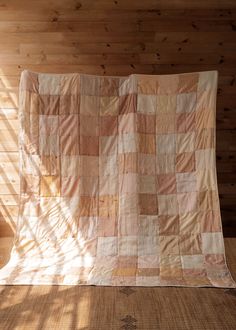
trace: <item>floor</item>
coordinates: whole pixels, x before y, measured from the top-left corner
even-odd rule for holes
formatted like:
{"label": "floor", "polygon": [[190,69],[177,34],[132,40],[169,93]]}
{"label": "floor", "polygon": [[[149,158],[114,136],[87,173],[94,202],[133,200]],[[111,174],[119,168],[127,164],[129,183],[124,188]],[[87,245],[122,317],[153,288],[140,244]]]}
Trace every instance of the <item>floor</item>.
{"label": "floor", "polygon": [[[75,287],[65,286],[0,286],[0,329],[8,330],[19,329],[58,329],[105,330],[122,329],[129,330],[138,329],[147,330],[168,329],[172,330],[185,329],[209,330],[213,329],[226,330],[236,329],[236,290],[209,288],[173,288],[111,287],[79,286]],[[236,238],[225,238],[227,261],[232,274],[236,279]]]}

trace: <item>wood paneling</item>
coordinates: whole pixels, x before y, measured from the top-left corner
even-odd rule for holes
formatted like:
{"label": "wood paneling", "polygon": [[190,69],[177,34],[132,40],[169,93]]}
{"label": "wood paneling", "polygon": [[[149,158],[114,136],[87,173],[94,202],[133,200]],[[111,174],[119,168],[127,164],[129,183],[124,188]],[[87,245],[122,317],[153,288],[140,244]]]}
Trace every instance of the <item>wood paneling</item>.
{"label": "wood paneling", "polygon": [[212,70],[219,70],[219,82],[217,106],[217,169],[223,224],[226,235],[236,235],[236,229],[236,80],[236,0],[190,0],[144,0],[106,0],[88,1],[62,0],[20,1],[14,0],[4,1],[0,0],[0,198],[0,237],[10,236],[17,218],[19,185],[18,166],[18,89],[20,73],[24,69],[42,72],[79,72],[104,75],[127,75],[133,73],[160,74]]}

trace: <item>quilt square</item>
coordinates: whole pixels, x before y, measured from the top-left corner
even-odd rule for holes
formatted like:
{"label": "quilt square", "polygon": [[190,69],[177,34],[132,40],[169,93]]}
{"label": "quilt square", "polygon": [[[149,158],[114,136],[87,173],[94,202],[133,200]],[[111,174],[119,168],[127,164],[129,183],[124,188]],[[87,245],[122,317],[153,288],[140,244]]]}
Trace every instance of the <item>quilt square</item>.
{"label": "quilt square", "polygon": [[[87,176],[81,176],[78,181],[79,181],[79,194],[81,195],[94,196],[98,196],[99,192],[99,180],[97,177]],[[72,195],[76,194],[75,193],[75,187],[72,191]],[[66,179],[65,182],[63,177],[63,184],[67,185],[66,184]],[[68,185],[67,188],[68,190]]]}
{"label": "quilt square", "polygon": [[186,74],[180,74],[179,77],[179,81],[178,92],[181,93],[189,93],[196,92],[198,88],[199,73],[188,73]]}
{"label": "quilt square", "polygon": [[131,75],[128,77],[121,77],[119,80],[119,94],[120,96],[127,95],[136,94],[137,96],[138,88],[137,86],[138,84],[136,77],[136,76]]}
{"label": "quilt square", "polygon": [[115,78],[105,77],[101,77],[100,82],[100,93],[98,93],[102,96],[114,96],[112,95],[118,96],[119,92],[119,80],[118,80]]}
{"label": "quilt square", "polygon": [[176,184],[176,178],[175,174],[171,174],[163,174],[157,175],[157,193],[161,195],[172,194],[173,194],[177,193]]}
{"label": "quilt square", "polygon": [[137,94],[124,94],[126,95],[121,95],[119,98],[119,115],[121,115],[131,113],[135,113],[137,110]]}
{"label": "quilt square", "polygon": [[161,239],[157,236],[151,235],[153,236],[147,237],[149,236],[144,236],[140,235],[139,237],[138,246],[138,255],[141,256],[151,255],[155,255],[159,253],[159,239]]}
{"label": "quilt square", "polygon": [[176,128],[175,126],[176,119],[176,115],[174,114],[164,113],[166,114],[158,114],[156,117],[156,134],[161,134],[174,133]]}
{"label": "quilt square", "polygon": [[[60,174],[60,159],[58,156],[54,155],[46,156],[48,155],[42,155],[40,161],[40,165],[39,170],[43,176],[52,175],[56,176],[55,175],[59,176]],[[36,164],[35,165],[36,167]]]}
{"label": "quilt square", "polygon": [[105,237],[113,236],[117,236],[117,218],[115,217],[99,217],[98,222],[98,236]]}
{"label": "quilt square", "polygon": [[117,96],[101,96],[100,99],[100,115],[103,116],[107,116],[111,115],[112,116],[117,116],[119,113],[119,97]]}
{"label": "quilt square", "polygon": [[156,168],[155,163],[156,159],[155,155],[149,154],[147,154],[139,153],[137,159],[138,157],[138,162],[137,162],[139,170],[139,173],[143,175],[155,175],[156,171]]}
{"label": "quilt square", "polygon": [[179,75],[162,75],[158,76],[158,83],[157,94],[163,95],[176,94],[177,94],[178,90],[179,79]]}
{"label": "quilt square", "polygon": [[98,197],[96,196],[97,197],[91,196],[93,197],[87,196],[80,196],[79,205],[79,216],[82,217],[93,217],[98,216]]}
{"label": "quilt square", "polygon": [[159,234],[163,236],[174,235],[178,235],[179,233],[179,216],[177,215],[170,216],[168,215],[161,215],[158,217],[159,223]]}
{"label": "quilt square", "polygon": [[155,124],[156,116],[154,115],[138,114],[137,120],[138,124],[137,122],[138,129],[137,127],[138,133],[151,134],[155,134]]}
{"label": "quilt square", "polygon": [[168,94],[170,95],[159,95],[157,96],[156,105],[157,105],[156,112],[158,114],[166,114],[168,113],[173,114],[176,112],[177,100],[177,94],[172,94],[174,95]]}
{"label": "quilt square", "polygon": [[155,135],[153,134],[140,134],[139,137],[139,151],[142,153],[151,154],[155,154],[156,150],[155,139]]}
{"label": "quilt square", "polygon": [[117,216],[118,208],[118,199],[117,195],[105,195],[99,197],[99,216],[103,218],[113,218]]}
{"label": "quilt square", "polygon": [[157,135],[156,140],[156,145],[157,151],[156,149],[157,154],[167,154],[169,153],[174,154],[176,151],[176,138],[175,134],[164,134],[162,135]]}
{"label": "quilt square", "polygon": [[135,173],[126,173],[128,174],[124,174],[120,176],[119,177],[119,193],[123,195],[124,194],[134,193],[137,192],[138,182],[138,175]]}
{"label": "quilt square", "polygon": [[99,155],[99,137],[97,136],[80,136],[79,145],[79,149],[80,155],[97,156]]}
{"label": "quilt square", "polygon": [[[159,234],[159,221],[158,216],[146,216],[140,215],[139,218],[139,234],[142,236],[148,236],[146,237],[153,236],[158,236]],[[154,255],[156,254],[154,251]]]}
{"label": "quilt square", "polygon": [[76,95],[80,94],[80,83],[81,77],[77,75],[72,74],[70,77],[66,76],[62,76],[60,80],[60,85],[61,95]]}
{"label": "quilt square", "polygon": [[137,118],[135,113],[127,113],[129,114],[120,115],[119,118],[119,129],[118,127],[119,134],[130,133],[138,132],[136,126]]}
{"label": "quilt square", "polygon": [[148,95],[138,94],[137,101],[137,111],[138,113],[142,113],[148,115],[148,114],[153,115],[156,113],[156,96],[154,95]]}
{"label": "quilt square", "polygon": [[100,81],[99,77],[91,75],[82,74],[80,77],[80,94],[85,95],[89,95],[96,96],[100,94]]}
{"label": "quilt square", "polygon": [[79,114],[80,112],[80,97],[78,94],[72,95],[68,94],[70,95],[61,95],[60,97],[59,114],[66,115],[75,114]]}
{"label": "quilt square", "polygon": [[80,95],[80,113],[81,115],[92,116],[97,116],[99,115],[99,111],[100,99],[98,96],[94,95]]}
{"label": "quilt square", "polygon": [[119,198],[119,208],[120,216],[128,216],[132,214],[138,215],[137,208],[139,204],[139,195],[135,193],[136,194],[130,194],[120,195]]}
{"label": "quilt square", "polygon": [[187,234],[187,233],[198,234],[201,232],[201,218],[202,214],[198,211],[194,211],[192,212],[184,213],[179,215],[179,219],[180,233]]}
{"label": "quilt square", "polygon": [[219,212],[213,210],[209,210],[207,211],[201,211],[200,214],[200,220],[201,230],[203,233],[208,232],[221,232],[221,221]]}
{"label": "quilt square", "polygon": [[159,195],[157,196],[158,200],[159,215],[176,215],[179,213],[178,206],[177,195],[175,194],[170,194],[166,195]]}
{"label": "quilt square", "polygon": [[141,215],[157,215],[158,209],[157,199],[156,194],[139,194],[140,212]]}
{"label": "quilt square", "polygon": [[191,255],[202,254],[202,247],[201,249],[202,243],[202,239],[201,234],[197,234],[189,233],[188,234],[184,234],[180,236],[179,241],[180,239],[180,251],[182,255]]}
{"label": "quilt square", "polygon": [[118,159],[117,155],[110,155],[106,156],[100,156],[99,159],[99,176],[114,175],[118,176],[118,172],[119,166]]}
{"label": "quilt square", "polygon": [[41,73],[43,74],[38,74],[38,78],[39,94],[44,95],[60,95],[60,86],[61,78],[60,76],[47,74]]}
{"label": "quilt square", "polygon": [[100,130],[99,134],[102,136],[104,136],[117,135],[118,131],[118,121],[117,116],[104,116],[100,118]]}
{"label": "quilt square", "polygon": [[69,177],[62,177],[61,180],[61,196],[66,197],[72,197],[75,195],[79,195],[80,193],[80,182],[81,184],[80,178],[72,176],[67,176]]}
{"label": "quilt square", "polygon": [[43,176],[41,177],[40,188],[40,195],[44,197],[55,197],[60,196],[60,177],[56,176]]}
{"label": "quilt square", "polygon": [[183,133],[192,132],[196,130],[196,116],[195,112],[181,112],[176,114],[176,129],[178,133]]}
{"label": "quilt square", "polygon": [[82,176],[89,176],[93,177],[95,176],[99,176],[99,157],[97,156],[89,156],[85,155],[83,156],[79,156],[79,163],[74,165],[79,166],[79,168],[78,175]]}
{"label": "quilt square", "polygon": [[111,195],[118,194],[119,191],[120,193],[119,186],[119,180],[117,176],[118,175],[104,175],[99,177],[99,193],[101,196],[106,195]]}
{"label": "quilt square", "polygon": [[39,114],[44,115],[57,115],[59,114],[60,104],[60,99],[59,95],[40,95],[39,99],[38,97],[39,107]]}
{"label": "quilt square", "polygon": [[196,150],[201,149],[208,149],[215,148],[215,133],[214,129],[203,129],[196,131],[196,138],[195,142]]}
{"label": "quilt square", "polygon": [[21,193],[30,195],[35,194],[35,195],[39,195],[40,187],[40,183],[39,185],[40,179],[38,176],[30,175],[25,175],[22,180],[21,189]]}
{"label": "quilt square", "polygon": [[[110,156],[115,155],[117,154],[118,146],[118,138],[116,135],[112,135],[110,136],[100,136],[99,139],[99,149],[98,154],[102,155],[103,156]],[[127,145],[128,143],[130,141],[127,141]],[[121,137],[119,136],[119,138],[123,138]],[[120,148],[120,145],[119,146]]]}
{"label": "quilt square", "polygon": [[[129,153],[119,154],[118,162],[119,172],[120,174],[129,173],[137,173],[138,171],[138,162],[139,158],[138,157],[138,153],[132,152]],[[113,169],[115,167],[114,165]],[[143,166],[142,167],[143,169]]]}
{"label": "quilt square", "polygon": [[177,153],[192,152],[194,151],[195,145],[195,132],[189,132],[187,133],[177,134],[176,139],[176,149]]}
{"label": "quilt square", "polygon": [[119,216],[118,214],[118,231],[120,236],[131,236],[135,235],[135,236],[139,235],[138,213],[139,212],[131,212],[128,214],[123,215]]}
{"label": "quilt square", "polygon": [[[126,153],[133,153],[138,152],[138,136],[135,134],[131,134],[127,133],[125,134],[119,134],[118,139],[118,152],[119,154]],[[153,145],[152,144],[150,147],[146,147],[149,148],[151,151],[153,147]],[[144,149],[146,145],[145,143],[146,139],[144,142]]]}
{"label": "quilt square", "polygon": [[199,170],[206,170],[212,168],[213,168],[215,160],[215,154],[213,149],[204,149],[200,150],[196,150],[195,154],[196,156],[196,169]]}
{"label": "quilt square", "polygon": [[174,235],[169,235],[167,236],[160,236],[159,241],[160,239],[160,253],[162,256],[169,255],[179,255],[179,240],[178,236]]}
{"label": "quilt square", "polygon": [[155,176],[149,175],[140,175],[139,178],[139,192],[142,193],[146,193],[155,194],[157,189],[156,188],[156,180]]}
{"label": "quilt square", "polygon": [[117,255],[118,249],[118,241],[117,237],[112,237],[112,236],[110,237],[98,237],[98,241],[97,252],[98,256],[113,256]]}
{"label": "quilt square", "polygon": [[217,209],[218,199],[217,193],[216,191],[208,190],[207,191],[203,191],[199,193],[199,205],[202,211],[203,210],[215,210]]}
{"label": "quilt square", "polygon": [[177,113],[186,112],[191,112],[196,110],[197,98],[197,93],[183,93],[177,95],[177,110],[176,108]]}
{"label": "quilt square", "polygon": [[197,191],[197,181],[195,172],[186,172],[184,173],[178,173],[176,174],[177,190],[178,193],[195,192]]}
{"label": "quilt square", "polygon": [[135,256],[137,255],[138,247],[138,237],[136,236],[122,236],[124,237],[119,237],[118,244],[118,252],[120,256]]}
{"label": "quilt square", "polygon": [[139,75],[138,78],[138,93],[140,94],[144,94],[155,95],[157,91],[157,81],[156,77],[155,77],[151,75],[147,76],[143,76]]}
{"label": "quilt square", "polygon": [[202,245],[203,253],[206,254],[224,254],[224,247],[222,237],[222,233],[220,232],[218,233],[202,233]]}
{"label": "quilt square", "polygon": [[[174,153],[170,153],[164,154],[166,153],[159,153],[161,154],[157,154],[156,161],[156,173],[159,174],[175,173],[175,155]],[[172,149],[172,146],[171,147]]]}
{"label": "quilt square", "polygon": [[195,152],[185,152],[176,155],[176,171],[177,173],[182,172],[194,172],[195,170]]}
{"label": "quilt square", "polygon": [[79,122],[80,120],[80,134],[83,136],[99,136],[99,118],[96,116],[90,116],[80,115]]}
{"label": "quilt square", "polygon": [[198,197],[197,192],[189,192],[185,193],[178,193],[177,197],[178,201],[179,214],[180,213],[186,213],[194,211],[196,211],[198,207]]}

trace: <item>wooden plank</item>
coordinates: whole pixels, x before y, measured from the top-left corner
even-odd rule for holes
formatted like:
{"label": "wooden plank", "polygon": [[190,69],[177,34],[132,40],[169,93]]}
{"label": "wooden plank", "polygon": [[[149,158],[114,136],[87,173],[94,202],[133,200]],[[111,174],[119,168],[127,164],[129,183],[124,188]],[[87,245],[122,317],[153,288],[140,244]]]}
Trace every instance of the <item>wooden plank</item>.
{"label": "wooden plank", "polygon": [[127,75],[134,73],[157,74],[167,74],[176,73],[193,72],[213,70],[218,70],[220,75],[236,75],[236,65],[225,65],[227,64],[217,65],[194,64],[188,65],[179,65],[171,63],[167,64],[159,65],[135,65],[131,63],[127,65],[84,65],[53,65],[55,64],[48,65],[4,65],[1,73],[0,69],[0,76],[7,75],[19,77],[22,71],[26,69],[37,72],[54,73],[71,73],[75,72],[82,73],[94,74],[103,75],[112,75],[116,76]]}
{"label": "wooden plank", "polygon": [[12,234],[10,237],[6,236],[7,237],[1,237],[0,240],[0,268],[1,268],[9,261],[10,257],[11,247],[12,249],[13,243],[13,239]]}
{"label": "wooden plank", "polygon": [[[93,31],[93,33],[81,32],[37,32],[37,41],[49,43],[50,42],[87,42],[107,42],[108,38],[112,42],[133,42],[154,41],[155,32],[141,32],[137,33],[135,32],[131,32],[123,33],[118,31],[112,32],[99,32]],[[0,35],[1,43],[33,43],[35,40],[35,33],[11,33],[1,32]],[[228,40],[230,37],[226,38],[227,33],[224,33],[225,40]]]}
{"label": "wooden plank", "polygon": [[[83,32],[90,33],[94,31],[101,32],[136,32],[140,31],[140,26],[137,21],[128,22],[124,22],[122,25],[118,22],[95,22],[91,21],[85,22],[57,22],[59,21],[51,22],[43,22],[26,21],[22,22],[0,22],[0,32],[15,33],[49,32]],[[223,31],[229,31],[231,26],[227,21],[219,21],[222,26],[224,27]]]}
{"label": "wooden plank", "polygon": [[[58,8],[58,4],[50,7],[50,2],[47,2],[46,8],[41,5],[41,1],[37,3],[40,4],[37,9],[36,3],[33,11],[31,8],[32,2],[24,7],[25,1],[20,3],[20,8],[13,6],[10,10],[8,7],[0,9],[0,21],[33,21],[37,22],[44,21],[48,22],[53,21],[79,22],[94,21],[96,22],[101,21],[118,21],[120,22],[138,20],[153,20],[161,18],[159,17],[177,19],[183,20],[183,17],[189,18],[190,17],[194,20],[217,20],[236,19],[236,9],[228,6],[223,9],[218,9],[213,7],[201,9],[196,7],[191,9],[184,7],[177,9],[159,9],[152,9],[148,6],[146,9],[128,10],[124,10],[116,8],[112,9],[110,8],[105,10],[97,8],[90,8],[86,10],[80,7],[78,9],[75,3],[73,9],[64,8]],[[225,1],[222,6],[226,6]],[[170,3],[172,6],[172,1]]]}
{"label": "wooden plank", "polygon": [[219,184],[218,188],[219,190],[219,194],[230,195],[234,194],[235,196],[236,194],[236,183],[226,183],[222,184]]}
{"label": "wooden plank", "polygon": [[6,129],[16,131],[19,129],[19,120],[17,119],[12,119],[14,120],[9,119],[6,119],[2,120],[0,116],[0,131]]}
{"label": "wooden plank", "polygon": [[16,107],[12,108],[5,108],[1,106],[1,103],[0,106],[0,120],[18,120],[18,109]]}
{"label": "wooden plank", "polygon": [[188,43],[195,42],[207,42],[205,43],[212,42],[232,42],[232,40],[235,40],[236,33],[235,31],[227,32],[209,32],[199,33],[195,31],[196,32],[167,32],[169,33],[163,32],[156,32],[155,35],[155,42],[167,42],[165,41],[172,42]]}
{"label": "wooden plank", "polygon": [[197,63],[215,65],[219,64],[223,61],[226,65],[234,65],[236,55],[236,51],[224,52],[222,56],[220,53],[209,53],[204,55],[198,52],[198,53],[164,53],[159,52],[155,53],[146,53],[136,54],[138,53],[118,54],[70,54],[37,54],[15,55],[9,56],[5,54],[0,55],[0,60],[3,65],[19,64],[20,65],[32,65],[36,64],[41,65],[56,65],[60,64],[67,65],[119,65],[132,63],[134,65],[145,64],[168,64],[171,62],[178,65],[180,64],[184,65],[191,64],[193,65]]}
{"label": "wooden plank", "polygon": [[[7,206],[12,208],[14,209],[10,209],[11,212],[9,213],[13,215],[13,211],[15,212],[15,209],[13,207],[17,206],[18,209],[19,196],[18,194],[14,194],[10,193],[12,194],[4,194],[6,195],[1,194],[0,197],[0,204],[2,207],[6,207]],[[17,213],[16,213],[14,213],[16,217]],[[4,213],[4,215],[8,215],[6,214]]]}
{"label": "wooden plank", "polygon": [[14,236],[14,232],[13,229],[9,223],[5,221],[0,221],[0,238],[5,237],[12,237]]}
{"label": "wooden plank", "polygon": [[122,22],[122,24],[118,21],[101,21],[99,22],[93,21],[80,22],[82,21],[74,22],[48,21],[10,21],[0,22],[0,32],[14,33],[35,32],[91,32],[95,31],[100,32],[141,32],[139,31],[160,32],[164,31],[167,32],[217,32],[234,31],[234,21],[231,19],[219,20],[194,20],[190,17],[180,21],[179,19],[163,17],[158,17],[158,19],[152,20],[143,20],[139,19]]}
{"label": "wooden plank", "polygon": [[[80,0],[79,4],[71,1],[49,1],[41,0],[40,2],[36,1],[33,1],[34,9],[42,8],[46,8],[51,9],[51,8],[64,9],[72,9],[76,10],[85,9],[93,9],[91,8],[100,9],[113,9],[113,8],[117,10],[122,9],[128,10],[143,9],[151,10],[160,9],[172,9],[187,8],[194,9],[198,8],[202,9],[215,8],[234,8],[235,4],[234,0],[225,0],[224,2],[220,2],[217,0],[209,0],[207,1],[191,0],[191,3],[187,0],[175,1],[171,1],[159,0],[158,2],[155,0],[146,0],[145,2],[141,0],[132,1],[122,0],[117,1],[103,0],[97,0],[91,7],[91,2],[84,0]],[[20,6],[19,2],[15,1],[10,1],[10,5],[5,5],[4,8],[14,8],[19,9],[21,8],[28,9],[32,2],[32,1],[27,0]]]}
{"label": "wooden plank", "polygon": [[[78,42],[67,42],[62,44],[57,42],[47,43],[20,43],[19,47],[20,49],[20,54],[58,54],[97,54],[104,53],[108,54],[127,53],[136,53],[140,54],[145,53],[154,53],[158,52],[166,54],[173,52],[179,53],[178,56],[181,56],[182,53],[189,54],[193,54],[200,51],[202,55],[215,52],[220,55],[230,51],[236,51],[236,42],[225,42],[223,43],[215,41],[210,43],[210,47],[205,47],[205,42],[196,42],[192,41],[191,44],[179,42],[174,43],[166,41],[165,43],[141,42],[131,42],[133,43],[125,42],[109,42],[87,42],[82,43]],[[4,46],[0,46],[0,54],[5,51]]]}
{"label": "wooden plank", "polygon": [[[139,26],[141,31],[172,32],[190,32],[194,31],[201,32],[215,32],[234,31],[234,22],[231,20],[193,20],[191,16],[184,19],[185,20],[162,18],[157,19],[159,20],[140,21]],[[0,29],[1,31],[1,26]]]}
{"label": "wooden plank", "polygon": [[[6,217],[14,219],[18,216],[18,213],[19,209],[17,205],[6,205],[0,204],[0,216],[2,217]],[[1,198],[0,200],[1,202]]]}

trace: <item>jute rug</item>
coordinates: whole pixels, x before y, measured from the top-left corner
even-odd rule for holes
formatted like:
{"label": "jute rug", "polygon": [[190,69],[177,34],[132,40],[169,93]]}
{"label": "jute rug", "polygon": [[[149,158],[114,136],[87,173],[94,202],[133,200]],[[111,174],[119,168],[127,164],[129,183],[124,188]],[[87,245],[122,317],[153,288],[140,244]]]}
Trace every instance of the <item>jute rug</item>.
{"label": "jute rug", "polygon": [[169,75],[131,75],[127,77],[108,77],[79,74],[43,74],[23,71],[20,84],[20,136],[19,141],[21,186],[19,215],[14,245],[9,263],[0,272],[0,284],[70,284],[125,286],[206,286],[231,287],[235,286],[226,264],[219,205],[215,159],[215,127],[217,71]]}

